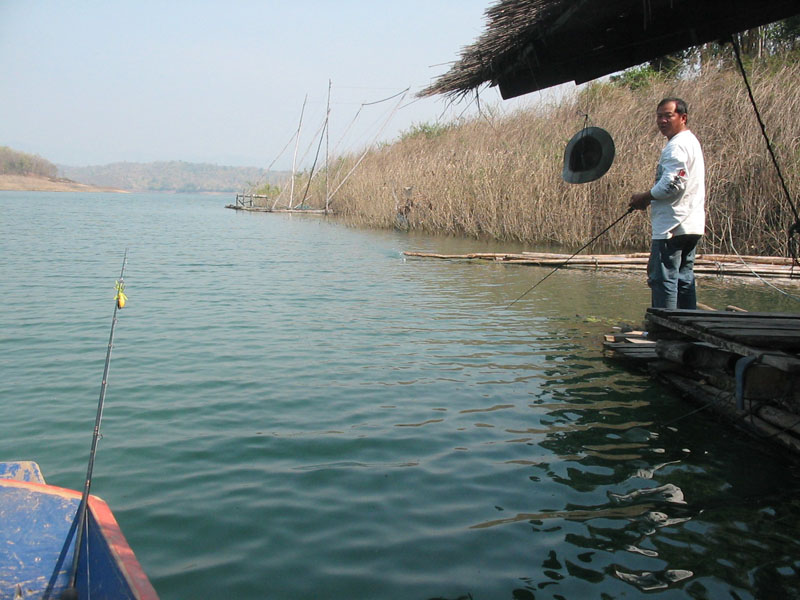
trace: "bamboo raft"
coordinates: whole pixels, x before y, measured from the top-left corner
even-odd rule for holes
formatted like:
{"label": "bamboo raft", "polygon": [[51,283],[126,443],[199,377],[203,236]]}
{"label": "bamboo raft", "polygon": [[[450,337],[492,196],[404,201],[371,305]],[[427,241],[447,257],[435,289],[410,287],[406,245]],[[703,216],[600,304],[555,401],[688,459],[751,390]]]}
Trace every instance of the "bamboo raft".
{"label": "bamboo raft", "polygon": [[332,209],[299,209],[277,208],[274,209],[269,207],[232,205],[230,204],[225,206],[225,208],[250,212],[282,213],[297,214],[328,215],[333,214]]}
{"label": "bamboo raft", "polygon": [[[526,265],[601,270],[646,271],[649,253],[637,253],[614,255],[577,255],[564,265],[571,255],[565,254],[530,252],[515,253],[490,253],[442,254],[423,252],[404,252],[405,256],[412,257],[457,260],[479,260]],[[719,276],[775,278],[800,281],[800,268],[796,268],[791,258],[755,256],[739,256],[716,254],[700,254],[696,257],[694,270],[697,275],[714,275]]]}
{"label": "bamboo raft", "polygon": [[610,334],[605,337],[604,348],[607,356],[643,368],[690,400],[727,418],[739,426],[796,454],[800,454],[800,322],[800,314],[655,309],[649,308],[645,318],[646,332],[638,331]]}
{"label": "bamboo raft", "polygon": [[251,194],[236,194],[235,204],[227,204],[225,208],[236,210],[242,210],[250,212],[287,213],[298,214],[306,214],[323,215],[332,214],[332,209],[314,209],[292,208],[273,208],[255,205],[255,200],[274,200],[270,196],[257,194]]}

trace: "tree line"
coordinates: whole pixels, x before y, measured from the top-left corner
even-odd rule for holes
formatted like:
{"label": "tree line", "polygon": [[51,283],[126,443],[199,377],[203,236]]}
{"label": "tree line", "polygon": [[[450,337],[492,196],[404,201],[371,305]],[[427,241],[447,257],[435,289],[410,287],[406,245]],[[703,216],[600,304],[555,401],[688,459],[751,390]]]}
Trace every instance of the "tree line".
{"label": "tree line", "polygon": [[0,174],[11,175],[30,175],[54,178],[58,173],[58,169],[56,165],[38,155],[29,154],[14,150],[6,146],[0,146]]}
{"label": "tree line", "polygon": [[[777,56],[789,56],[800,49],[800,15],[735,34],[732,37],[740,49],[742,56],[750,62],[758,61]],[[725,41],[715,41],[696,46],[651,60],[644,67],[652,74],[660,74],[675,78],[685,77],[694,72],[722,69],[732,67],[735,59],[732,45]],[[621,76],[624,78],[627,72]]]}
{"label": "tree line", "polygon": [[280,183],[287,175],[280,172],[271,172],[255,167],[243,167],[223,166],[205,163],[192,163],[181,161],[158,161],[149,163],[119,162],[102,165],[79,167],[61,166],[60,171],[62,175],[71,179],[94,185],[134,191],[153,192],[178,192],[182,193],[205,192],[221,192],[234,193],[250,189],[258,182]]}

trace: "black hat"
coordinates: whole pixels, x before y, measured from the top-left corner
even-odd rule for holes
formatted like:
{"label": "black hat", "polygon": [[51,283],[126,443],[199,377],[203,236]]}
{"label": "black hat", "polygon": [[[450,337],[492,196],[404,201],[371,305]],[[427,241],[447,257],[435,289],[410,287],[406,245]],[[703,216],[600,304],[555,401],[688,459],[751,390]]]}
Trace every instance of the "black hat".
{"label": "black hat", "polygon": [[569,142],[565,151],[562,177],[566,182],[575,184],[593,181],[603,176],[612,165],[615,153],[615,148],[613,140],[608,132],[598,127],[587,127],[575,134]]}

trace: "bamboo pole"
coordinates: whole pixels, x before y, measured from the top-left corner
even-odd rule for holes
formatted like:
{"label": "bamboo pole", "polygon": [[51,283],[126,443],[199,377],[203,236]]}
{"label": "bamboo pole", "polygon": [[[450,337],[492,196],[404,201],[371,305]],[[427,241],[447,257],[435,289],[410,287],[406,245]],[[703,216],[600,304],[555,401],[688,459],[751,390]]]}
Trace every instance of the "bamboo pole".
{"label": "bamboo pole", "polygon": [[306,95],[301,109],[301,113],[296,134],[295,151],[294,149],[292,168],[292,175],[290,185],[290,196],[288,206],[290,210],[293,206],[294,189],[296,170],[296,164],[303,118],[305,108],[307,101],[307,95]]}
{"label": "bamboo pole", "polygon": [[[727,255],[711,255],[718,260],[697,259],[694,267],[695,273],[706,275],[795,279],[800,280],[800,270],[795,270],[790,262],[771,262],[771,257],[751,257],[759,260],[754,260],[749,264],[743,264],[736,257]],[[488,260],[513,264],[540,266],[555,266],[563,263],[570,257],[566,254],[530,252],[516,253],[486,253],[446,254],[406,251],[404,255],[412,257],[458,260]],[[583,255],[572,258],[567,266],[575,268],[587,268],[623,270],[646,270],[649,254],[643,253],[616,255]]]}
{"label": "bamboo pole", "polygon": [[329,78],[329,84],[327,100],[326,117],[326,127],[325,131],[326,139],[325,173],[325,212],[328,213],[330,199],[329,192],[329,130],[330,108],[330,103],[332,82]]}
{"label": "bamboo pole", "polygon": [[698,254],[695,259],[702,260],[729,262],[739,262],[743,261],[747,263],[784,265],[791,266],[794,259],[785,257],[775,257],[748,255],[742,255],[738,256],[734,255],[708,254]]}

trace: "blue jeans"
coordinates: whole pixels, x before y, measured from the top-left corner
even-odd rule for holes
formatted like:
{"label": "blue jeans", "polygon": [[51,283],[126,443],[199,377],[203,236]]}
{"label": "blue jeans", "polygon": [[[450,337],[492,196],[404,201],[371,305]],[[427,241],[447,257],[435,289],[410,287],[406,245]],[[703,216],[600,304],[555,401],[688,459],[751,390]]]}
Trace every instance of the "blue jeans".
{"label": "blue jeans", "polygon": [[656,239],[652,240],[651,252],[648,265],[648,283],[652,293],[652,307],[669,308],[696,309],[696,298],[695,279],[693,270],[696,248],[701,235],[680,235],[667,239]]}

